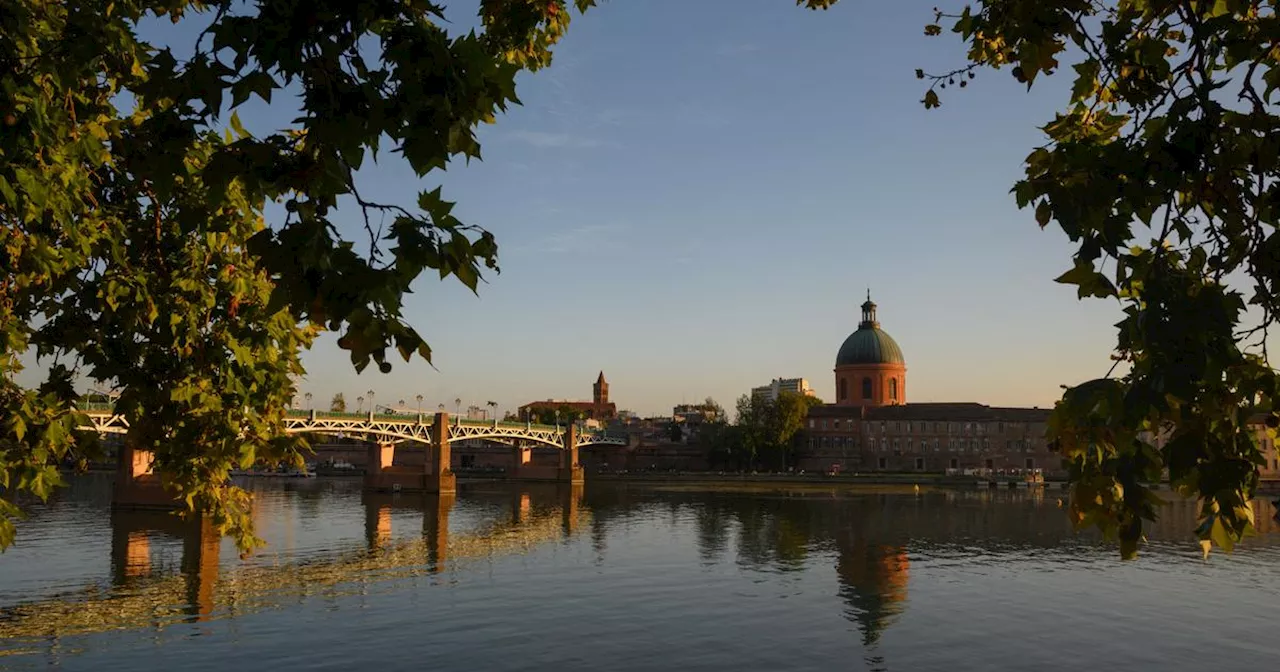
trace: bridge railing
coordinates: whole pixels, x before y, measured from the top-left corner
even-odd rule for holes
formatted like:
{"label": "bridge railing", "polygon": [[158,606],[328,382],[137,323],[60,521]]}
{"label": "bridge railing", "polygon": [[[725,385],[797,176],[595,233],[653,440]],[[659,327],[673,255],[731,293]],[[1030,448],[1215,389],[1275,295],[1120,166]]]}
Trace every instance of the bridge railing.
{"label": "bridge railing", "polygon": [[[373,418],[377,420],[390,421],[418,422],[419,416],[424,424],[433,422],[435,414],[423,412],[420,417],[418,413],[375,413],[371,416],[370,412],[342,412],[313,410],[289,410],[286,415],[295,419],[308,419],[312,417],[319,419],[363,420]],[[491,427],[518,430],[528,430],[552,432],[559,432],[565,429],[565,425],[548,425],[513,421],[475,420],[455,417],[450,419],[454,425],[487,428]],[[111,413],[114,409],[114,403],[82,400],[77,403],[79,410],[84,412]],[[580,436],[596,438],[612,438],[603,430],[591,430],[579,427]]]}

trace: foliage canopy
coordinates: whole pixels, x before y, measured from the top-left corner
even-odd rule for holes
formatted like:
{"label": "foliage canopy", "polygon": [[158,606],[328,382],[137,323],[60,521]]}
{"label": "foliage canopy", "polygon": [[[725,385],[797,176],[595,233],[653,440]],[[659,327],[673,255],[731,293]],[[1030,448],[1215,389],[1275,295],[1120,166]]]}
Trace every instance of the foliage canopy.
{"label": "foliage canopy", "polygon": [[939,91],[949,85],[964,87],[980,68],[1004,69],[1029,88],[1043,77],[1069,69],[1074,77],[1066,107],[1042,128],[1047,140],[1026,158],[1026,175],[1012,190],[1019,207],[1033,207],[1039,226],[1058,225],[1077,246],[1073,266],[1057,280],[1077,287],[1079,296],[1116,300],[1124,309],[1114,358],[1122,370],[1065,390],[1049,426],[1069,465],[1072,484],[1070,513],[1077,526],[1095,526],[1120,541],[1123,555],[1134,556],[1146,521],[1156,519],[1160,499],[1146,487],[1166,472],[1176,490],[1201,499],[1200,539],[1206,553],[1215,544],[1228,550],[1253,528],[1252,499],[1264,459],[1253,429],[1261,423],[1275,439],[1277,377],[1267,358],[1266,336],[1280,309],[1280,181],[1280,128],[1275,99],[1280,83],[1280,21],[1275,0],[986,0],[955,13],[939,12],[925,34],[940,35],[946,25],[968,45],[968,65],[943,75],[915,74],[931,83],[922,103],[928,108],[940,106]]}
{"label": "foliage canopy", "polygon": [[[17,496],[46,497],[59,482],[57,464],[90,456],[93,442],[78,436],[74,378],[82,375],[118,389],[117,410],[129,419],[128,443],[153,452],[155,473],[193,510],[201,509],[245,548],[254,546],[245,493],[227,483],[229,470],[261,460],[299,462],[301,443],[280,431],[302,350],[323,330],[336,331],[355,368],[391,369],[388,351],[430,359],[430,348],[402,314],[403,296],[425,271],[455,278],[474,291],[484,269],[498,270],[494,236],[456,219],[439,188],[421,191],[413,208],[363,199],[356,171],[388,145],[420,178],[454,160],[480,157],[474,129],[515,103],[515,74],[545,66],[570,17],[564,0],[481,0],[482,31],[451,36],[444,27],[443,6],[424,0],[402,2],[125,0],[110,2],[5,0],[0,5],[0,243],[5,271],[0,291],[0,549],[13,540]],[[296,107],[296,118],[286,127],[257,138],[245,130],[234,110],[251,97]],[[139,26],[160,27],[164,20],[204,25],[188,54],[141,40]],[[36,389],[23,389],[14,382],[25,352],[50,361],[48,379]],[[368,241],[345,240],[334,221],[340,205],[359,211]],[[285,220],[268,222],[262,216],[267,202],[284,203]],[[575,0],[580,11],[594,1]]]}

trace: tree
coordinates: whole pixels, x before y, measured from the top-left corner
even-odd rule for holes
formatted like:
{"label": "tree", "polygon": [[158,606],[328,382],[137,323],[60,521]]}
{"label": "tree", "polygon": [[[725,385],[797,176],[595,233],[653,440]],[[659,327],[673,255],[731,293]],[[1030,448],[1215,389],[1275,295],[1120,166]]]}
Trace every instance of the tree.
{"label": "tree", "polygon": [[709,417],[707,419],[713,422],[723,422],[727,420],[727,415],[724,408],[710,396],[704,400],[703,407]]}
{"label": "tree", "polygon": [[745,465],[741,462],[746,456],[743,447],[740,427],[729,424],[723,419],[718,421],[710,422],[701,427],[697,435],[697,443],[707,453],[709,466],[725,468],[742,468],[750,465]]}
{"label": "tree", "polygon": [[[189,510],[205,512],[245,550],[254,546],[247,494],[227,482],[231,468],[260,461],[301,463],[302,442],[282,432],[292,377],[304,373],[297,354],[323,330],[336,331],[355,368],[391,369],[387,351],[430,359],[430,348],[402,316],[402,298],[423,271],[456,278],[474,291],[484,269],[498,271],[494,236],[455,218],[439,188],[423,190],[413,208],[363,198],[356,172],[367,161],[397,154],[419,177],[446,167],[453,157],[479,158],[474,129],[514,103],[516,73],[543,67],[571,18],[564,1],[482,0],[480,33],[449,35],[441,8],[431,3],[260,2],[254,3],[128,0],[112,4],[16,0],[5,5],[0,44],[0,246],[5,271],[0,293],[0,474],[8,486],[0,505],[0,549],[13,539],[14,498],[25,492],[44,499],[61,481],[55,466],[78,442],[75,379],[79,373],[122,390],[115,409],[129,419],[128,445],[153,452],[155,472]],[[245,129],[234,110],[251,96],[299,108],[291,126],[255,136]],[[208,24],[192,45],[158,46],[139,39],[137,27],[158,17]],[[35,389],[22,389],[14,380],[29,349],[49,364],[47,380]],[[335,224],[339,202],[351,203],[368,241],[344,240]],[[285,217],[266,221],[266,202],[284,203]],[[581,11],[594,1],[574,0]]]}
{"label": "tree", "polygon": [[673,443],[679,443],[683,440],[684,434],[683,430],[680,424],[673,421],[668,425],[668,438]]}
{"label": "tree", "polygon": [[777,456],[778,461],[782,467],[793,466],[797,447],[796,439],[804,427],[810,408],[823,403],[819,398],[787,391],[782,391],[770,405],[770,412],[768,416],[768,431],[771,447]]}
{"label": "tree", "polygon": [[767,426],[768,400],[754,395],[742,395],[736,402],[736,414],[735,423],[737,427],[737,437],[743,457],[750,468],[754,469],[758,457],[767,444]]}
{"label": "tree", "polygon": [[346,413],[346,402],[343,393],[340,392],[334,395],[331,401],[330,408],[331,412]]}
{"label": "tree", "polygon": [[1278,378],[1267,357],[1266,337],[1280,310],[1280,122],[1276,107],[1280,76],[1274,3],[1249,0],[1096,3],[1073,0],[982,1],[958,14],[939,13],[925,34],[940,35],[944,21],[968,45],[968,65],[942,75],[915,72],[930,83],[923,102],[927,109],[941,104],[937,91],[954,84],[964,88],[981,68],[1005,69],[1028,86],[1069,66],[1075,79],[1065,109],[1043,128],[1047,139],[1026,158],[1026,175],[1011,190],[1019,207],[1033,207],[1039,227],[1057,224],[1077,246],[1072,267],[1057,280],[1077,287],[1078,295],[1115,301],[1123,308],[1112,372],[1066,390],[1050,421],[1050,432],[1071,472],[1070,516],[1077,527],[1094,526],[1120,541],[1123,556],[1134,556],[1146,522],[1155,520],[1160,499],[1145,486],[1166,474],[1177,491],[1201,500],[1199,536],[1206,555],[1214,544],[1228,550],[1253,527],[1252,499],[1263,459],[1253,429],[1260,422],[1275,439]]}

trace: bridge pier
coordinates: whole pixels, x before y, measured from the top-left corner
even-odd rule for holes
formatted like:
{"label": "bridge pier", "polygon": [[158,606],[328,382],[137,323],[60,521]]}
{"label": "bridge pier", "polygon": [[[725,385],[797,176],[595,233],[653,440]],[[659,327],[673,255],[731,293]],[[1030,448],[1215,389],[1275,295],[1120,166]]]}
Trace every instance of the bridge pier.
{"label": "bridge pier", "polygon": [[456,478],[451,469],[451,450],[449,436],[449,418],[447,413],[441,412],[436,414],[432,431],[432,455],[430,460],[432,472],[425,477],[425,491],[430,493],[451,494],[456,492]]}
{"label": "bridge pier", "polygon": [[521,439],[513,439],[513,466],[510,475],[510,479],[519,479],[522,470],[524,470],[531,461],[531,449],[526,446],[521,446]]}
{"label": "bridge pier", "polygon": [[575,484],[581,484],[585,482],[584,469],[579,465],[577,439],[577,425],[569,424],[564,431],[564,447],[560,456],[560,467],[557,480],[562,483]]}
{"label": "bridge pier", "polygon": [[170,492],[166,491],[157,475],[153,473],[152,464],[154,457],[152,451],[135,448],[136,440],[128,435],[118,453],[116,477],[113,484],[112,508],[143,510],[149,509],[168,510],[183,508],[183,504]]}
{"label": "bridge pier", "polygon": [[429,459],[425,460],[422,469],[394,465],[395,442],[381,442],[370,446],[364,481],[365,490],[441,493],[456,493],[456,478],[450,467],[451,452],[449,442],[449,421],[447,412],[436,413],[432,430],[431,445],[427,448],[430,453]]}

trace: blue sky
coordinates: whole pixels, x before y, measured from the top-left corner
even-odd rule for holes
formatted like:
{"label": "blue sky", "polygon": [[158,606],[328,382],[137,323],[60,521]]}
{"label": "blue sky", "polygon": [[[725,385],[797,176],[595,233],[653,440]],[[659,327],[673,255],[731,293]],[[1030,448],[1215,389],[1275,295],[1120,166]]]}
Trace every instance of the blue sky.
{"label": "blue sky", "polygon": [[[610,0],[574,21],[550,69],[522,77],[518,94],[525,103],[481,130],[484,160],[419,179],[387,152],[381,165],[363,170],[365,196],[413,204],[418,190],[442,184],[461,220],[491,229],[499,237],[501,270],[475,296],[455,281],[420,280],[406,314],[435,349],[435,368],[415,359],[383,376],[372,367],[357,375],[329,335],[304,357],[310,374],[302,387],[321,401],[340,391],[350,400],[372,388],[380,404],[424,394],[426,406],[497,402],[504,410],[537,398],[588,398],[597,372],[603,369],[619,406],[643,413],[668,413],[673,404],[712,396],[727,406],[748,389],[777,377],[804,376],[828,401],[834,397],[832,369],[837,349],[859,320],[859,305],[870,287],[884,329],[896,338],[908,360],[908,401],[970,401],[1006,405],[1051,405],[1065,385],[1104,374],[1120,310],[1112,303],[1076,300],[1074,289],[1051,281],[1070,266],[1071,244],[1056,230],[1039,230],[1030,211],[1018,211],[1008,190],[1021,173],[1021,161],[1042,138],[1038,129],[1066,100],[1067,79],[1045,82],[1030,94],[1004,73],[982,73],[966,90],[946,90],[940,110],[924,111],[915,67],[938,72],[961,64],[965,50],[957,39],[922,35],[937,1],[864,3],[847,0],[826,13],[799,9],[789,0]],[[254,101],[238,112],[250,129],[276,127],[294,115],[277,105],[268,110]],[[449,13],[463,27],[471,21],[458,2]],[[175,41],[175,29],[166,23],[155,41]],[[355,213],[346,213],[353,238],[357,235]]]}
{"label": "blue sky", "polygon": [[[408,313],[436,350],[436,367],[400,363],[391,374],[354,374],[330,340],[307,355],[308,388],[318,397],[375,389],[379,401],[399,399],[498,401],[504,409],[535,398],[587,398],[597,371],[604,369],[620,406],[649,414],[710,395],[727,405],[750,387],[780,376],[806,376],[826,399],[833,398],[832,367],[840,342],[857,326],[859,305],[870,286],[883,324],[907,354],[910,401],[971,400],[996,404],[1049,405],[1067,385],[1105,373],[1119,310],[1112,303],[1076,301],[1073,289],[1051,281],[1070,266],[1071,247],[1061,232],[1038,230],[1030,212],[1018,212],[1008,191],[1021,172],[1021,160],[1041,138],[1038,129],[1065,100],[1065,80],[1028,93],[1003,73],[981,75],[967,90],[946,94],[941,110],[924,111],[914,69],[942,70],[960,63],[964,52],[958,40],[922,36],[933,2],[842,3],[829,12],[803,11],[787,0],[613,0],[575,20],[550,69],[523,78],[519,92],[524,104],[482,131],[484,162],[452,168],[440,178],[463,220],[486,226],[499,237],[502,271],[475,297],[458,284],[423,281]],[[382,196],[410,198],[418,187],[403,166],[386,166],[375,178]]]}

